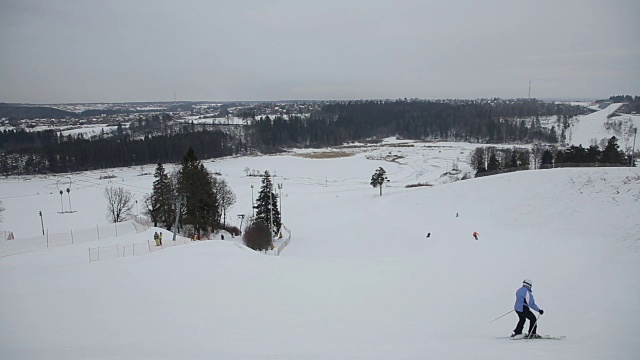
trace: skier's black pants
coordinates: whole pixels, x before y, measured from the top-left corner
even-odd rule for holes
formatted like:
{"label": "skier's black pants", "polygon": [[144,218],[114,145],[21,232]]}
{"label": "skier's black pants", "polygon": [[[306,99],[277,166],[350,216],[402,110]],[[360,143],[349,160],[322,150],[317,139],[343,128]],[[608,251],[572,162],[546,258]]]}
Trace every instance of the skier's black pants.
{"label": "skier's black pants", "polygon": [[537,325],[536,323],[537,319],[534,313],[530,310],[528,306],[523,306],[523,312],[516,311],[519,318],[517,325],[514,331],[515,334],[521,334],[526,320],[529,319],[529,334],[536,334],[537,329]]}

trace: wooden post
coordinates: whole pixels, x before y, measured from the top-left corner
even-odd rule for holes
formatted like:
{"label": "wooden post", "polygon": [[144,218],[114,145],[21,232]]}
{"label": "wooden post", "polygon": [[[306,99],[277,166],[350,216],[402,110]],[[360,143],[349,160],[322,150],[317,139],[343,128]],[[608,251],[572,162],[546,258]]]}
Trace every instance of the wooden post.
{"label": "wooden post", "polygon": [[100,237],[99,230],[99,226],[97,225],[96,224],[97,232],[97,238],[99,241]]}
{"label": "wooden post", "polygon": [[71,241],[73,245],[74,243],[73,230],[72,229],[70,230],[71,234]]}
{"label": "wooden post", "polygon": [[115,225],[116,233],[116,238],[118,235],[117,222],[113,225]]}
{"label": "wooden post", "polygon": [[151,253],[151,247],[149,239],[147,242],[148,243],[149,253]]}
{"label": "wooden post", "polygon": [[48,228],[47,231],[46,237],[47,245],[47,249],[49,249],[49,237]]}

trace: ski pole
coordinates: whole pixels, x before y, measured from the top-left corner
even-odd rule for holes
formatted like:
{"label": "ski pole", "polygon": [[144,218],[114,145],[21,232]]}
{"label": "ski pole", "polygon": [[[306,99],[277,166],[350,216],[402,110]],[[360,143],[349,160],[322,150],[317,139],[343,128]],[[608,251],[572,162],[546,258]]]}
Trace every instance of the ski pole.
{"label": "ski pole", "polygon": [[491,321],[489,322],[491,323],[509,314],[514,311],[513,309],[511,310],[510,311],[506,313]]}
{"label": "ski pole", "polygon": [[[532,328],[533,330],[537,330],[537,325],[538,319],[539,319],[541,315],[539,313],[537,317],[536,318],[536,322],[535,320],[534,324]],[[527,337],[526,340],[528,341],[530,337]],[[530,333],[529,335],[531,335]]]}

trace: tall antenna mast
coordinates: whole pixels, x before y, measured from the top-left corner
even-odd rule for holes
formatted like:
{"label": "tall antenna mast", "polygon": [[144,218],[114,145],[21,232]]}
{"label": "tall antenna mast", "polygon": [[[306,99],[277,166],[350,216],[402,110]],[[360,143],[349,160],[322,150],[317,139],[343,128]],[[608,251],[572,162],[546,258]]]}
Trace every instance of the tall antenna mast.
{"label": "tall antenna mast", "polygon": [[528,97],[530,100],[531,96],[531,81],[529,81],[529,86]]}

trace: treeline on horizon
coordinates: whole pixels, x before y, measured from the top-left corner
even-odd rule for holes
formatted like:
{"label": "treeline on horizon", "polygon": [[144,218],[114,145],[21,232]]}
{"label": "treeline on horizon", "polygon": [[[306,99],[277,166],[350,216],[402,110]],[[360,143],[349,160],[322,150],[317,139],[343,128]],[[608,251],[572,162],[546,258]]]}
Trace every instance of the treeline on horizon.
{"label": "treeline on horizon", "polygon": [[[526,143],[534,142],[555,143],[564,138],[564,131],[569,125],[569,118],[587,112],[583,107],[545,102],[533,99],[519,99],[517,100],[482,100],[432,101],[410,100],[380,101],[357,101],[327,104],[308,118],[297,116],[271,118],[267,116],[252,121],[250,134],[252,143],[265,147],[336,146],[350,141],[399,135],[404,138],[422,140],[463,141],[495,143],[518,142]],[[560,130],[555,125],[548,129],[541,126],[540,119],[544,116],[556,116]]]}
{"label": "treeline on horizon", "polygon": [[[436,101],[410,100],[376,101],[356,101],[328,103],[309,116],[271,117],[266,116],[252,119],[238,131],[222,130],[226,127],[207,127],[193,124],[166,126],[171,117],[166,114],[141,117],[126,128],[120,125],[114,134],[103,134],[89,139],[80,134],[63,136],[52,130],[33,132],[21,130],[6,130],[0,133],[0,171],[5,175],[59,173],[141,165],[155,163],[177,163],[190,146],[200,159],[208,159],[257,151],[265,153],[279,151],[283,148],[335,146],[354,141],[398,135],[410,139],[475,142],[491,144],[504,143],[530,143],[534,142],[555,144],[562,140],[570,118],[587,112],[583,107],[545,102],[533,99],[496,100],[458,100]],[[547,129],[541,126],[540,117],[552,117],[557,125]]]}
{"label": "treeline on horizon", "polygon": [[640,96],[621,95],[610,96],[609,100],[616,103],[626,103],[625,107],[628,107],[625,112],[632,113],[640,113]]}
{"label": "treeline on horizon", "polygon": [[182,132],[145,135],[139,138],[133,138],[128,134],[88,139],[81,136],[59,136],[55,131],[49,130],[33,133],[21,133],[22,136],[32,134],[38,144],[30,147],[23,146],[14,151],[4,152],[0,155],[0,170],[3,175],[62,173],[158,163],[178,163],[190,147],[204,159],[228,156],[246,151],[246,146],[240,139],[218,130],[191,130],[185,127]]}

